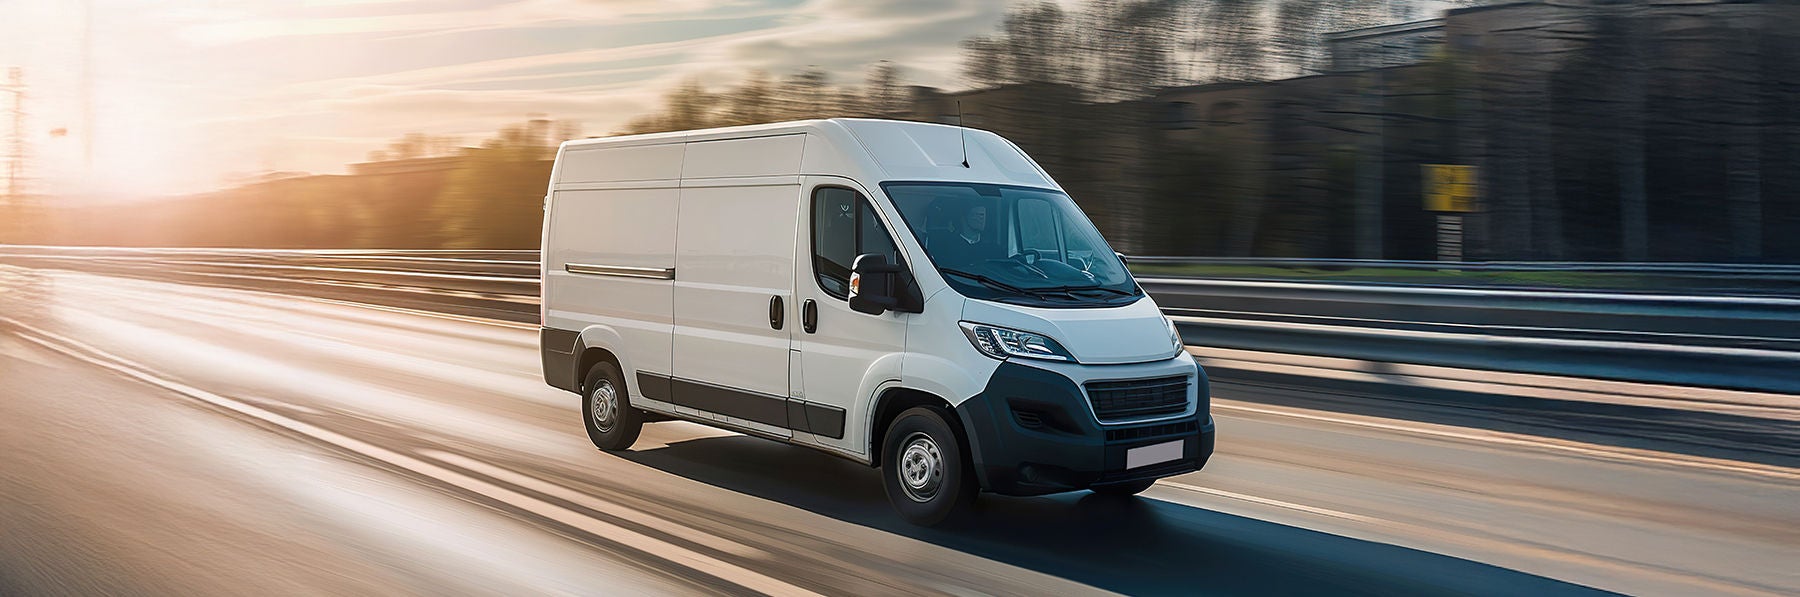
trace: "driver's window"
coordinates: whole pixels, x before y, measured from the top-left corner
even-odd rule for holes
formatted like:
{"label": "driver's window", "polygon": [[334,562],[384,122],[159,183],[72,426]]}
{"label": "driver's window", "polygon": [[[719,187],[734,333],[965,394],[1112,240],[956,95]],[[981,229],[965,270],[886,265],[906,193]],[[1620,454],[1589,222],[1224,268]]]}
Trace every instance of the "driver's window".
{"label": "driver's window", "polygon": [[1060,231],[1055,207],[1046,201],[1034,199],[1024,199],[1016,203],[1020,249],[1036,250],[1045,256],[1055,259],[1061,260]]}
{"label": "driver's window", "polygon": [[847,300],[851,268],[857,256],[870,253],[886,255],[890,263],[900,263],[895,243],[868,202],[855,191],[839,187],[821,187],[814,191],[812,212],[813,268],[817,282],[826,293],[843,300]]}

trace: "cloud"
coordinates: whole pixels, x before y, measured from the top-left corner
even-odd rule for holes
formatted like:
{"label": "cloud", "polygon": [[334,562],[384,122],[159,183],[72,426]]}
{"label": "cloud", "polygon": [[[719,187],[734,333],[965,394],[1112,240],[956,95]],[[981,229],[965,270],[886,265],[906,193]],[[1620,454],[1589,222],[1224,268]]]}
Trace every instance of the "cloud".
{"label": "cloud", "polygon": [[[657,108],[664,92],[693,77],[714,88],[738,83],[754,69],[782,75],[813,65],[827,70],[838,83],[858,83],[869,64],[886,59],[900,65],[911,83],[954,85],[960,39],[993,30],[1003,15],[1008,0],[311,0],[304,2],[242,3],[211,0],[91,0],[99,7],[98,89],[114,101],[100,102],[97,129],[103,142],[131,120],[151,139],[166,140],[169,151],[131,156],[142,172],[186,171],[183,180],[211,180],[200,170],[243,171],[258,169],[333,171],[406,132],[461,136],[473,144],[533,114],[580,121],[588,131],[607,132]],[[44,108],[80,105],[71,75],[66,80],[37,79]],[[52,153],[45,147],[46,170],[77,163],[68,151]],[[43,61],[34,73],[71,73],[67,65]],[[30,24],[0,22],[0,33],[32,31]],[[154,119],[131,107],[147,102],[160,106]],[[45,7],[63,26],[72,20]]]}
{"label": "cloud", "polygon": [[[479,7],[456,10],[424,10],[415,12],[314,16],[311,10],[298,13],[280,10],[259,14],[213,12],[182,28],[182,37],[201,44],[220,45],[284,37],[372,35],[437,34],[532,27],[553,24],[595,25],[650,21],[740,7],[746,4],[741,0],[503,0]],[[335,0],[326,7],[361,7],[400,4],[389,0]]]}

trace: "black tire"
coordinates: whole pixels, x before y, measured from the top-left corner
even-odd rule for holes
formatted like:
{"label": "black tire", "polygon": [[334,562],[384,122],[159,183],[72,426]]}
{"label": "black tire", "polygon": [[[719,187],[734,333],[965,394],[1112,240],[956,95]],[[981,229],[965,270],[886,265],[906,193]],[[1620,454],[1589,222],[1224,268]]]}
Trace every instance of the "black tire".
{"label": "black tire", "polygon": [[[644,413],[631,406],[628,388],[616,367],[610,363],[602,362],[590,369],[582,386],[583,421],[591,441],[600,449],[610,451],[620,451],[628,449],[637,440],[642,428]],[[605,402],[601,392],[609,388],[612,393],[613,407],[609,417],[596,419],[597,401]]]}
{"label": "black tire", "polygon": [[[979,490],[972,468],[946,415],[936,407],[914,407],[901,413],[889,426],[883,439],[882,476],[885,490],[892,506],[908,522],[923,526],[934,526],[970,509]],[[909,472],[913,481],[908,482]]]}
{"label": "black tire", "polygon": [[1091,487],[1092,491],[1097,494],[1108,496],[1127,497],[1136,495],[1148,489],[1155,483],[1155,479],[1149,479],[1124,483],[1095,486]]}

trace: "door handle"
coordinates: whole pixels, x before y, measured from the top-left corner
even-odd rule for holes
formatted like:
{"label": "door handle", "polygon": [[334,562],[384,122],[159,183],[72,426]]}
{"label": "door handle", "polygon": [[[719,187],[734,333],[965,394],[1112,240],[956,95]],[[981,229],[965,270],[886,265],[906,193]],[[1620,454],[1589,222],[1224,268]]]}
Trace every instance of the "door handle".
{"label": "door handle", "polygon": [[784,327],[785,313],[784,301],[781,296],[775,295],[770,298],[768,315],[771,328],[776,330],[780,330]]}
{"label": "door handle", "polygon": [[813,299],[807,299],[803,300],[802,317],[803,330],[808,334],[816,332],[818,321],[818,315],[816,303]]}

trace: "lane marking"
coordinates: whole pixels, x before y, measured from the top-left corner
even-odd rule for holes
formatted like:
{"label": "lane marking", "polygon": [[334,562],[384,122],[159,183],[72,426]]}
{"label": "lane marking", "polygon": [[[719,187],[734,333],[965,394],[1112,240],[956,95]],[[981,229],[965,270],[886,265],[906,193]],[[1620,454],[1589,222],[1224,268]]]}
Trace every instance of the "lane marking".
{"label": "lane marking", "polygon": [[418,452],[422,455],[520,487],[614,517],[642,525],[721,552],[747,557],[756,557],[767,555],[762,550],[726,539],[615,503],[603,501],[569,488],[457,454],[428,449]]}
{"label": "lane marking", "polygon": [[[1619,577],[1638,576],[1655,576],[1655,582],[1684,585],[1709,594],[1765,595],[1777,589],[1704,573],[1675,569],[1659,564],[1639,562],[1588,552],[1468,525],[1457,519],[1441,521],[1439,525],[1431,526],[1391,519],[1369,517],[1170,481],[1165,479],[1157,483],[1188,491],[1353,521],[1368,525],[1346,533],[1338,530],[1253,516],[1254,518],[1340,536],[1364,539],[1427,551],[1447,556],[1464,558],[1530,573],[1542,574],[1531,569],[1547,562],[1578,565],[1611,572]],[[1591,573],[1586,580],[1573,573],[1556,576],[1563,580],[1576,583],[1593,582]],[[1532,561],[1535,565],[1522,566],[1497,555]],[[1456,549],[1444,550],[1443,543],[1476,552],[1459,554]],[[1195,507],[1203,507],[1189,502],[1163,499],[1170,502]]]}
{"label": "lane marking", "polygon": [[1192,492],[1287,509],[1362,523],[1372,524],[1385,522],[1378,519],[1327,509],[1215,489],[1166,480],[1158,480],[1158,484]]}
{"label": "lane marking", "polygon": [[1416,435],[1573,453],[1596,457],[1645,463],[1696,468],[1754,476],[1791,480],[1800,479],[1800,470],[1697,456],[1674,456],[1659,452],[1619,447],[1601,447],[1596,445],[1495,431],[1475,432],[1464,432],[1396,424],[1225,403],[1215,398],[1211,409],[1266,415],[1329,423]]}
{"label": "lane marking", "polygon": [[693,550],[588,516],[417,458],[353,438],[252,405],[179,382],[156,376],[141,366],[78,341],[31,326],[10,318],[0,317],[3,321],[26,332],[16,335],[39,346],[115,373],[270,424],[332,446],[499,501],[550,520],[576,528],[612,543],[668,561],[745,588],[769,595],[819,595],[814,592]]}

